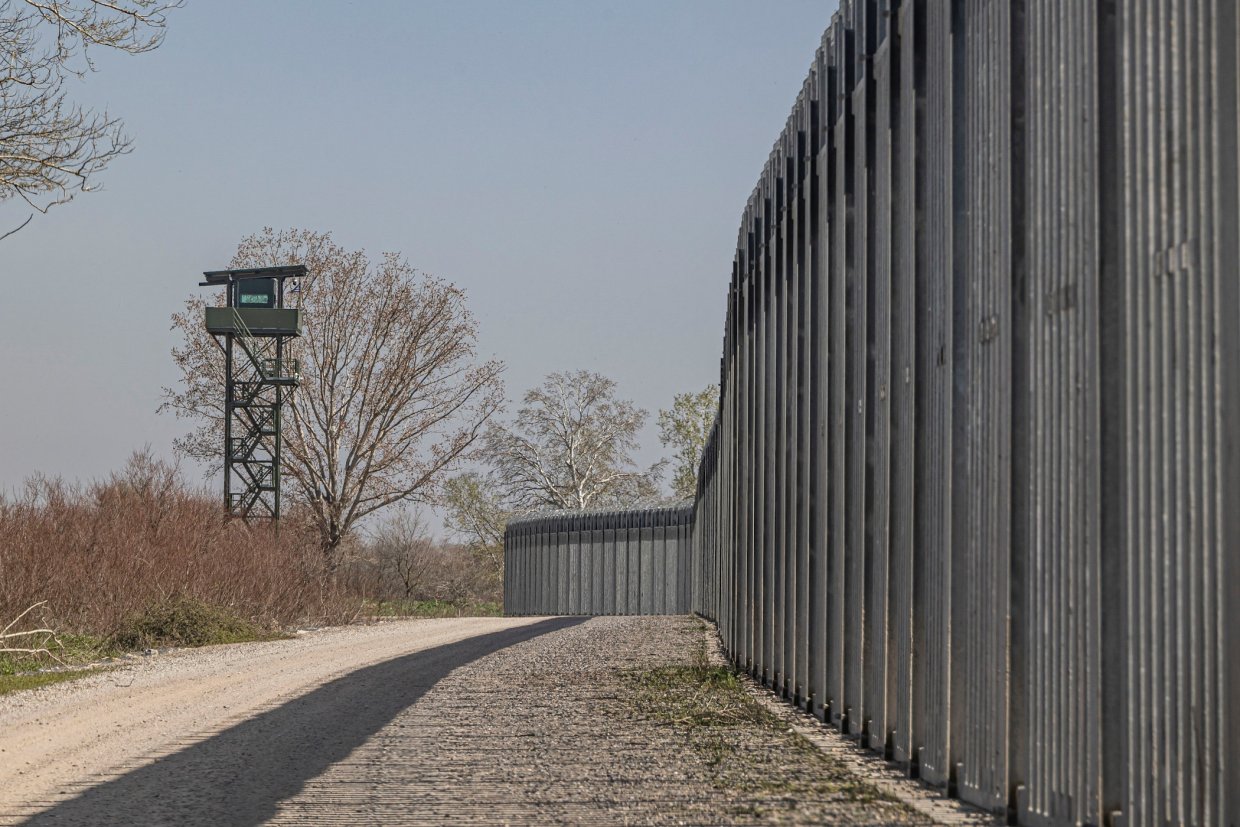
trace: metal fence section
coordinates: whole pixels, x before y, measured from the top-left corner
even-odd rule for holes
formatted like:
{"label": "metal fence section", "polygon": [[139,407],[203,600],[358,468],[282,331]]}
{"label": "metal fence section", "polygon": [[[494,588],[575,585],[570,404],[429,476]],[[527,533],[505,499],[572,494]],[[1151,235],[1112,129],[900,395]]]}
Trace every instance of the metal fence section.
{"label": "metal fence section", "polygon": [[693,585],[698,579],[690,572],[693,513],[691,505],[656,509],[551,513],[510,521],[505,533],[505,613],[512,615],[572,615],[683,614],[691,611]]}
{"label": "metal fence section", "polygon": [[1027,824],[1240,825],[1240,348],[1237,201],[1237,12],[1228,0],[1141,0],[1098,4],[1064,0],[845,0],[831,22],[791,116],[744,211],[728,298],[719,416],[702,465],[694,524],[693,609],[715,620],[734,662],[777,692],[956,795]]}
{"label": "metal fence section", "polygon": [[1240,15],[1233,0],[842,0],[742,217],[727,303],[719,414],[704,453],[693,511],[523,520],[508,531],[506,606],[515,613],[695,611],[714,620],[733,662],[781,695],[884,754],[924,780],[1026,825],[1240,825],[1240,157],[1237,91]]}

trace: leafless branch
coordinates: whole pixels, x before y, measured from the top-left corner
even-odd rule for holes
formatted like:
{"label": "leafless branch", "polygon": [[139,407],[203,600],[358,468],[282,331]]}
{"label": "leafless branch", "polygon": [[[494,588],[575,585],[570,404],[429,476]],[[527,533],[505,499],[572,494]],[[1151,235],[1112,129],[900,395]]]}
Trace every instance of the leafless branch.
{"label": "leafless branch", "polygon": [[108,113],[89,111],[68,100],[65,83],[68,78],[82,76],[95,68],[89,51],[96,46],[136,55],[153,50],[163,42],[167,12],[183,4],[179,0],[0,0],[0,202],[18,198],[38,214],[71,200],[78,193],[98,189],[95,179],[114,159],[132,150],[132,140],[124,133],[121,121]]}
{"label": "leafless branch", "polygon": [[[0,631],[0,653],[31,654],[41,654],[56,658],[47,646],[48,642],[55,642],[59,647],[60,643],[53,629],[47,628],[38,628],[13,632],[13,628],[35,609],[45,606],[47,601],[40,601],[28,607],[19,614]],[[5,641],[31,637],[43,636],[43,640],[35,647],[12,647],[7,645]]]}
{"label": "leafless branch", "polygon": [[14,234],[22,229],[32,221],[34,217],[33,213],[28,216],[26,220],[16,227],[6,232],[2,235],[0,235],[0,241],[2,241],[6,238]]}

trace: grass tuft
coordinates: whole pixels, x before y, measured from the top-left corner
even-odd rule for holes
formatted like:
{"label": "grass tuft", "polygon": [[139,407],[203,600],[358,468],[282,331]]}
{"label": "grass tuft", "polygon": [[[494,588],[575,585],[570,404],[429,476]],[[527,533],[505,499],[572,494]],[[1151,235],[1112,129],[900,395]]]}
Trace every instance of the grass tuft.
{"label": "grass tuft", "polygon": [[95,663],[103,658],[119,653],[101,637],[76,634],[48,635],[35,641],[36,651],[14,651],[0,652],[0,695],[27,689],[31,689],[81,678],[96,673],[98,669],[75,669],[67,668]]}
{"label": "grass tuft", "polygon": [[736,800],[737,813],[761,819],[782,814],[788,817],[796,811],[798,801],[839,798],[889,809],[898,821],[905,822],[912,813],[878,789],[817,748],[749,694],[742,676],[728,666],[710,664],[706,654],[706,632],[699,628],[697,646],[687,664],[669,665],[628,675],[627,679],[633,703],[639,714],[680,731],[692,751],[710,768],[714,785],[723,792],[748,797]]}
{"label": "grass tuft", "polygon": [[702,664],[685,666],[666,666],[647,671],[637,676],[635,682],[639,691],[639,709],[663,723],[690,728],[756,726],[762,728],[779,728],[778,719],[746,693],[738,675],[731,668]]}
{"label": "grass tuft", "polygon": [[77,634],[61,634],[46,641],[48,653],[0,652],[0,677],[36,671],[46,668],[81,665],[119,654],[119,650],[105,639],[97,636]]}
{"label": "grass tuft", "polygon": [[49,685],[81,678],[96,673],[101,670],[91,670],[72,670],[53,672],[42,672],[30,674],[0,674],[0,695],[21,690],[33,689]]}

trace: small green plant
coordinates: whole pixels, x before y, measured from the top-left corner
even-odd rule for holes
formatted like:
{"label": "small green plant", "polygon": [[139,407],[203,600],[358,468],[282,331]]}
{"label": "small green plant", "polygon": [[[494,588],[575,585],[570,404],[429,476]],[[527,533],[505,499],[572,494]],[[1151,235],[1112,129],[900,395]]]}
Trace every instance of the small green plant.
{"label": "small green plant", "polygon": [[799,801],[843,798],[852,802],[887,807],[903,821],[910,815],[898,803],[815,747],[750,694],[744,678],[731,667],[711,663],[706,652],[706,627],[697,628],[696,645],[687,661],[628,674],[626,679],[636,711],[649,719],[675,729],[709,769],[716,788],[744,798],[735,801],[736,813],[760,820],[794,818]]}
{"label": "small green plant", "polygon": [[777,732],[781,729],[778,719],[747,694],[737,674],[729,667],[708,665],[703,650],[691,665],[664,666],[640,673],[633,680],[637,693],[637,708],[651,718],[684,731],[692,748],[713,768],[735,755],[740,743],[740,733],[744,730]]}
{"label": "small green plant", "polygon": [[51,647],[48,652],[24,653],[10,652],[0,653],[0,677],[32,672],[54,666],[70,666],[83,665],[100,659],[118,654],[118,650],[104,639],[96,636],[76,634],[59,634],[56,639],[58,646]]}
{"label": "small green plant", "polygon": [[461,617],[497,617],[503,614],[502,604],[492,601],[471,601],[463,603],[439,600],[394,599],[396,600],[367,601],[362,613],[377,617],[407,617],[430,618]]}
{"label": "small green plant", "polygon": [[184,646],[189,647],[284,638],[282,633],[264,627],[233,614],[224,608],[210,605],[191,598],[176,597],[150,605],[141,612],[126,619],[111,638],[111,643],[121,650],[137,650],[167,646]]}
{"label": "small green plant", "polygon": [[[105,648],[100,639],[84,635],[57,634],[50,624],[24,622],[35,609],[45,613],[46,601],[40,601],[30,606],[0,630],[0,694],[71,680],[90,674],[94,670],[70,670],[63,667],[85,664],[98,659]],[[62,667],[60,671],[51,671],[49,667]]]}
{"label": "small green plant", "polygon": [[0,695],[21,690],[37,688],[57,683],[73,680],[95,674],[101,670],[69,670],[65,671],[31,673],[27,674],[6,674],[0,675]]}

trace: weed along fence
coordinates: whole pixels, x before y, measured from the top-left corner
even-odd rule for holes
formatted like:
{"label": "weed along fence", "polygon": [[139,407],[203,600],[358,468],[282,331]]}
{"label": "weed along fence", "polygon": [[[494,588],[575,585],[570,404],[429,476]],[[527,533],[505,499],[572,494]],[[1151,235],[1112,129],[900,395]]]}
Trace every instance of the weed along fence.
{"label": "weed along fence", "polygon": [[512,615],[568,615],[683,614],[690,611],[690,562],[692,506],[642,510],[552,513],[509,522],[505,535],[505,613]]}
{"label": "weed along fence", "polygon": [[[835,17],[743,216],[727,303],[719,412],[699,475],[690,566],[692,609],[716,621],[731,658],[765,684],[935,784],[1025,824],[1240,825],[1240,228],[1237,127],[1237,8],[1230,0],[846,2]],[[531,588],[529,553],[509,547],[510,588]]]}

